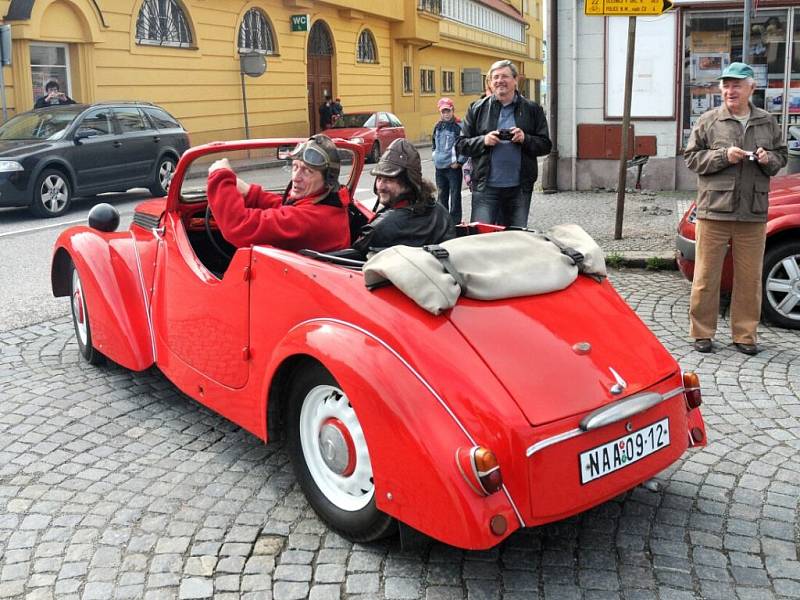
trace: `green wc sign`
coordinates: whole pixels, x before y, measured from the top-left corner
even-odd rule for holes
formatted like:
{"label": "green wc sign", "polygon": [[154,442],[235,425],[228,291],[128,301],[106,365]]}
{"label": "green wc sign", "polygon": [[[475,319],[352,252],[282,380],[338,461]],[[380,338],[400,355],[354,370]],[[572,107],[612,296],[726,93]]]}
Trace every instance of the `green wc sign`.
{"label": "green wc sign", "polygon": [[309,15],[305,14],[300,15],[290,15],[291,31],[294,32],[301,32],[308,31]]}

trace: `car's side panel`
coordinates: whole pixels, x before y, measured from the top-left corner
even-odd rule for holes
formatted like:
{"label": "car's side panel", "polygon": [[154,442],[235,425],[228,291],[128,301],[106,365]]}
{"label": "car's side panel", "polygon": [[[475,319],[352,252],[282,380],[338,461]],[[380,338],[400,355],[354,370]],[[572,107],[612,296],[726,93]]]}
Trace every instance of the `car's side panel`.
{"label": "car's side panel", "polygon": [[769,244],[769,238],[779,233],[789,230],[797,230],[797,237],[800,238],[800,212],[791,212],[775,217],[767,222],[767,239]]}
{"label": "car's side panel", "polygon": [[[94,347],[115,362],[129,369],[140,371],[152,366],[154,359],[151,340],[151,334],[134,241],[129,232],[106,234],[82,226],[73,228],[61,234],[55,245],[55,253],[67,252],[80,275],[88,311]],[[64,278],[70,277],[69,267],[70,263],[62,258],[53,262],[54,293],[58,295],[64,295]]]}

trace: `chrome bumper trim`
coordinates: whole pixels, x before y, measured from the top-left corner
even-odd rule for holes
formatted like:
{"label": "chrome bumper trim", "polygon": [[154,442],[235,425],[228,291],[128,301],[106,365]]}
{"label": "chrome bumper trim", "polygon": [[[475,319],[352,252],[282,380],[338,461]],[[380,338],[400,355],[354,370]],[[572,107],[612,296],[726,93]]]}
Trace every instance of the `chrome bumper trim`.
{"label": "chrome bumper trim", "polygon": [[530,446],[526,451],[526,457],[530,457],[537,452],[547,447],[578,436],[645,411],[683,392],[684,387],[679,387],[663,394],[652,392],[644,392],[621,400],[594,411],[582,419],[579,427],[545,439]]}
{"label": "chrome bumper trim", "polygon": [[678,234],[675,242],[676,248],[681,258],[691,261],[695,261],[695,250],[696,242],[683,236]]}

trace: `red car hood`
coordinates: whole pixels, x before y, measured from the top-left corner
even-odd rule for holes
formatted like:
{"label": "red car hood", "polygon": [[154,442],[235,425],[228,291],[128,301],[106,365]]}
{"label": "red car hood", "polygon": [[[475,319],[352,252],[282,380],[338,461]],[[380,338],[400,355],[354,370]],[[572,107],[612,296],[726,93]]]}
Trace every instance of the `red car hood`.
{"label": "red car hood", "polygon": [[789,175],[771,178],[769,201],[770,207],[795,204],[800,204],[800,173]]}
{"label": "red car hood", "polygon": [[371,128],[358,127],[360,128],[332,128],[326,131],[326,134],[333,138],[349,139],[352,137],[362,137],[371,132]]}
{"label": "red car hood", "polygon": [[[616,293],[608,282],[599,283],[581,275],[572,286],[560,292],[493,302],[462,300],[452,309],[450,319],[512,396],[531,425],[540,425],[569,416],[587,412],[650,387],[678,370],[678,365],[653,334]],[[617,381],[611,368],[628,384],[622,394],[614,395],[609,390]],[[581,341],[591,344],[589,352],[582,354],[572,348]]]}

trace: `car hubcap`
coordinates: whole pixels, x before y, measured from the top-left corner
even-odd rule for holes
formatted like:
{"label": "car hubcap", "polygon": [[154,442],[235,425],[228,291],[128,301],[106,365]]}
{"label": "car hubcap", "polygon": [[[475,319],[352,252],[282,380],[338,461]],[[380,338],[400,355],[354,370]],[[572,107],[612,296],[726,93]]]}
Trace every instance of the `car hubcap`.
{"label": "car hubcap", "polygon": [[766,286],[766,293],[768,301],[774,310],[786,318],[794,320],[800,320],[800,255],[790,255],[774,265],[767,275]]}
{"label": "car hubcap", "polygon": [[364,435],[357,417],[346,396],[335,386],[321,385],[310,390],[303,403],[300,418],[300,439],[305,462],[314,481],[326,498],[341,510],[350,511],[360,510],[370,502],[374,493],[371,465]]}
{"label": "car hubcap", "polygon": [[44,179],[40,192],[42,204],[49,212],[58,212],[66,205],[68,198],[67,186],[65,180],[56,175],[50,175]]}
{"label": "car hubcap", "polygon": [[161,185],[164,190],[168,190],[170,183],[174,173],[174,167],[173,163],[169,161],[164,161],[159,170],[159,180]]}
{"label": "car hubcap", "polygon": [[74,318],[76,332],[82,344],[86,345],[88,336],[87,331],[88,331],[86,319],[85,307],[83,299],[82,288],[80,280],[77,271],[73,271],[73,280],[72,307]]}

